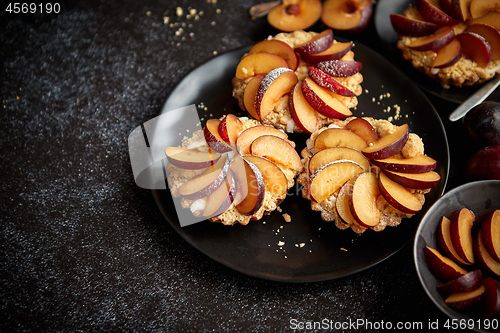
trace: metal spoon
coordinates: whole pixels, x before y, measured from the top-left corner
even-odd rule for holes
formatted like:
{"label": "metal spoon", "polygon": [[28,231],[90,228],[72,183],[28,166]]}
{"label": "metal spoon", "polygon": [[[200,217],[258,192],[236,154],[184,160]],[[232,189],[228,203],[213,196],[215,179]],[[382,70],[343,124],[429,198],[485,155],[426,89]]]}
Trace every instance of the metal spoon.
{"label": "metal spoon", "polygon": [[266,3],[257,4],[250,8],[249,13],[250,15],[252,20],[262,17],[268,14],[270,10],[277,6],[281,4],[283,2],[280,0],[276,1],[274,1]]}
{"label": "metal spoon", "polygon": [[482,102],[499,86],[500,82],[500,76],[493,79],[473,94],[451,113],[449,117],[450,122],[456,121],[460,119],[472,108]]}

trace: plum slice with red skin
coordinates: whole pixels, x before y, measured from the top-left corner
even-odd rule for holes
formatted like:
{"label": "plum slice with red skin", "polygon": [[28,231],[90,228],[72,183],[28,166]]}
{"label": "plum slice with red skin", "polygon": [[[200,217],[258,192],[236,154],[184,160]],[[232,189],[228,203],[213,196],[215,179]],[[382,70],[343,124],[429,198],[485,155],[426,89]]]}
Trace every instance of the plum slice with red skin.
{"label": "plum slice with red skin", "polygon": [[403,186],[393,181],[384,174],[384,172],[379,172],[379,188],[381,193],[388,203],[395,208],[405,213],[412,214],[416,213],[422,209],[422,204],[416,196],[409,191]]}
{"label": "plum slice with red skin", "polygon": [[463,260],[457,253],[453,245],[451,240],[450,227],[450,219],[445,216],[442,216],[439,224],[437,230],[437,240],[440,248],[443,253],[447,257],[451,259],[460,265],[471,265],[471,264]]}
{"label": "plum slice with red skin", "polygon": [[351,50],[353,46],[353,42],[348,42],[344,43],[335,43],[326,50],[322,52],[313,54],[308,54],[306,53],[301,55],[302,60],[308,63],[313,64],[323,61],[335,60],[339,60],[347,54]]}
{"label": "plum slice with red skin", "polygon": [[500,210],[496,210],[489,214],[483,221],[481,225],[481,234],[484,246],[486,250],[494,260],[500,262]]}
{"label": "plum slice with red skin", "polygon": [[332,95],[331,92],[320,86],[309,77],[307,77],[302,84],[302,91],[305,98],[308,103],[318,112],[327,117],[331,118],[342,119],[352,115],[352,113],[349,108],[344,105],[340,100]]}
{"label": "plum slice with red skin", "polygon": [[253,141],[250,147],[250,154],[256,155],[264,157],[268,159],[279,166],[283,166],[299,172],[303,166],[300,157],[295,149],[288,141],[273,135],[269,135],[267,136],[260,136]]}
{"label": "plum slice with red skin", "polygon": [[385,170],[386,175],[393,180],[406,187],[416,189],[426,189],[431,188],[439,182],[441,178],[437,172],[431,171],[423,173],[408,173],[396,172]]}
{"label": "plum slice with red skin", "polygon": [[250,54],[242,59],[239,63],[237,67],[235,77],[241,79],[245,79],[249,78],[258,74],[266,74],[276,68],[283,67],[289,68],[287,62],[281,57],[279,55],[267,52],[260,52],[256,53]]}
{"label": "plum slice with red skin", "polygon": [[437,290],[441,292],[452,293],[457,293],[470,292],[479,288],[482,284],[483,280],[482,276],[482,272],[479,268],[469,272],[459,277],[444,284],[437,286]]}
{"label": "plum slice with red skin", "polygon": [[485,286],[481,285],[480,287],[472,291],[460,293],[452,293],[449,297],[445,299],[445,303],[449,306],[457,310],[463,311],[468,309],[479,303],[484,294],[485,290]]}
{"label": "plum slice with red skin", "polygon": [[266,75],[261,82],[256,94],[255,101],[255,107],[260,119],[265,119],[274,109],[276,103],[281,97],[289,93],[298,81],[296,74],[288,68],[280,67],[273,70]]}
{"label": "plum slice with red skin", "polygon": [[338,95],[349,97],[355,97],[356,95],[348,88],[334,78],[323,71],[317,68],[313,67],[309,67],[309,75],[313,81],[317,83],[320,86]]}
{"label": "plum slice with red skin", "polygon": [[368,158],[373,159],[385,159],[393,156],[399,152],[405,145],[408,139],[409,133],[409,128],[407,124],[405,124],[398,127],[392,132],[386,134],[380,138],[372,144],[361,150]]}
{"label": "plum slice with red skin", "polygon": [[346,129],[340,128],[328,128],[316,136],[314,143],[314,147],[320,150],[327,148],[334,147],[349,147],[360,151],[366,147],[367,147],[367,144],[362,137],[355,133]]}
{"label": "plum slice with red skin", "polygon": [[276,54],[283,58],[287,63],[290,69],[294,71],[297,69],[299,61],[297,55],[292,47],[286,43],[282,41],[275,39],[266,39],[256,44],[250,49],[248,53],[251,54],[261,52],[266,52]]}
{"label": "plum slice with red skin", "polygon": [[459,40],[462,47],[462,53],[469,59],[475,62],[479,67],[486,68],[491,60],[491,56],[492,54],[490,45],[484,37],[476,33],[472,32],[464,32],[455,36]]}
{"label": "plum slice with red skin", "polygon": [[168,161],[174,165],[180,168],[189,169],[203,169],[213,165],[220,159],[221,155],[217,152],[210,150],[208,152],[195,150],[179,147],[167,147],[165,151]]}
{"label": "plum slice with red skin", "polygon": [[326,29],[313,37],[312,39],[301,45],[295,47],[295,51],[300,54],[313,54],[322,52],[326,50],[333,44],[334,40],[334,35],[332,29]]}
{"label": "plum slice with red skin", "polygon": [[422,173],[432,171],[436,168],[437,161],[432,158],[426,155],[417,155],[407,158],[398,158],[390,157],[386,159],[372,160],[372,163],[385,170],[406,173]]}
{"label": "plum slice with red skin", "polygon": [[451,239],[453,246],[460,258],[472,265],[475,261],[473,250],[472,228],[475,221],[475,216],[473,212],[469,209],[464,207],[458,211],[454,212],[450,219],[450,233]]}
{"label": "plum slice with red skin", "polygon": [[328,61],[324,61],[317,63],[317,67],[333,77],[348,77],[356,74],[362,70],[362,64],[360,61],[350,60],[330,60]]}
{"label": "plum slice with red skin", "polygon": [[347,129],[357,134],[363,138],[367,144],[371,144],[379,139],[378,135],[376,131],[372,125],[366,120],[362,118],[355,118],[346,125],[346,129]]}
{"label": "plum slice with red skin", "polygon": [[452,26],[461,23],[455,19],[427,0],[417,0],[416,7],[421,16],[427,21],[441,26]]}
{"label": "plum slice with red skin", "polygon": [[219,133],[219,126],[221,121],[218,119],[209,119],[205,124],[203,131],[204,136],[206,141],[210,148],[220,153],[224,153],[227,152],[232,151],[234,147],[229,143],[224,140]]}
{"label": "plum slice with red skin", "polygon": [[409,18],[402,15],[396,14],[391,14],[390,17],[391,23],[395,31],[400,34],[405,36],[416,37],[420,37],[429,35],[437,31],[440,27],[439,25],[425,21]]}
{"label": "plum slice with red skin", "polygon": [[252,215],[256,213],[261,207],[264,199],[265,191],[265,183],[262,174],[258,168],[252,163],[244,159],[244,163],[246,178],[247,188],[246,195],[236,207],[239,212],[244,215]]}
{"label": "plum slice with red skin", "polygon": [[428,246],[424,247],[424,256],[427,266],[429,270],[434,276],[442,281],[447,282],[459,277],[467,273],[467,271],[452,260],[444,256],[437,250]]}
{"label": "plum slice with red skin", "polygon": [[460,41],[455,37],[450,43],[442,47],[441,49],[437,50],[436,58],[434,59],[432,67],[437,68],[444,68],[449,67],[453,65],[461,59],[462,55],[462,47]]}
{"label": "plum slice with red skin", "polygon": [[312,175],[308,184],[307,191],[309,196],[312,201],[320,203],[326,200],[347,181],[357,174],[364,170],[357,164],[352,161],[346,160],[336,160],[324,166]]}
{"label": "plum slice with red skin", "polygon": [[303,94],[302,89],[302,81],[299,81],[294,87],[290,95],[289,101],[290,113],[295,124],[303,131],[308,134],[312,133],[318,129],[318,115],[316,110],[308,103]]}
{"label": "plum slice with red skin", "polygon": [[378,184],[378,176],[374,173],[369,171],[358,174],[355,178],[350,194],[350,206],[351,214],[360,225],[368,228],[376,226],[380,221],[381,213],[377,205],[377,201],[380,191]]}
{"label": "plum slice with red skin", "polygon": [[485,287],[485,292],[483,298],[483,302],[484,314],[485,318],[500,318],[500,282],[496,280],[491,277],[487,277],[483,279],[483,284]]}
{"label": "plum slice with red skin", "polygon": [[209,167],[202,173],[194,178],[190,179],[179,187],[178,191],[184,198],[192,200],[198,199],[209,195],[224,183],[229,171],[229,158],[228,160],[225,155],[213,166]]}

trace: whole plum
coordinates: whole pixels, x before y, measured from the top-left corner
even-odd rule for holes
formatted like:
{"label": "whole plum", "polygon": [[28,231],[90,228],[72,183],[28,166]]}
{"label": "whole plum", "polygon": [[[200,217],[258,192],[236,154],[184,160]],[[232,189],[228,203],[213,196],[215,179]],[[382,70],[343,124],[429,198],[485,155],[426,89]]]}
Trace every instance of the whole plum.
{"label": "whole plum", "polygon": [[467,113],[463,119],[464,126],[468,135],[474,142],[483,145],[481,146],[496,145],[500,145],[500,103],[492,101],[486,101],[474,107]]}
{"label": "whole plum", "polygon": [[469,160],[467,166],[467,170],[468,174],[476,178],[483,179],[500,179],[500,145],[491,145],[493,146],[488,146],[481,149],[472,156]]}

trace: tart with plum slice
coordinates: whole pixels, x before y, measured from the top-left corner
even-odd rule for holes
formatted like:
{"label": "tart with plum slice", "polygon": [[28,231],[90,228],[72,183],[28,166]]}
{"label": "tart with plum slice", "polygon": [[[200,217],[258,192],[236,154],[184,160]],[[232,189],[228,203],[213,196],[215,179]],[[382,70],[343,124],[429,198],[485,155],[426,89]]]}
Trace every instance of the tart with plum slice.
{"label": "tart with plum slice", "polygon": [[228,114],[220,119],[208,119],[202,131],[198,130],[179,147],[167,147],[165,151],[169,162],[167,166],[169,186],[174,197],[180,197],[182,207],[191,210],[193,215],[226,225],[247,224],[252,220],[258,220],[276,209],[279,204],[285,199],[287,191],[295,184],[295,178],[302,169],[301,159],[295,148],[295,143],[289,140],[285,132],[268,125],[263,125],[253,119]]}
{"label": "tart with plum slice", "polygon": [[405,10],[403,15],[391,14],[390,18],[393,28],[398,34],[399,40],[397,46],[402,52],[403,58],[408,61],[417,69],[439,82],[445,88],[452,86],[468,86],[480,84],[500,74],[500,1],[496,0],[416,0],[410,7]]}
{"label": "tart with plum slice", "polygon": [[353,42],[340,42],[335,40],[331,28],[318,33],[300,30],[289,33],[281,33],[256,44],[243,56],[236,69],[235,76],[232,81],[233,87],[233,95],[238,101],[240,108],[247,111],[249,115],[266,125],[271,125],[288,133],[295,132],[311,133],[337,119],[343,119],[352,115],[352,109],[358,105],[357,97],[362,93],[361,85],[363,78],[361,73],[362,63],[354,59]]}
{"label": "tart with plum slice", "polygon": [[398,226],[404,218],[409,218],[421,210],[425,200],[425,196],[440,179],[440,175],[434,171],[437,163],[433,158],[425,155],[423,142],[417,134],[411,133],[407,124],[397,126],[386,120],[377,120],[369,117],[363,118],[350,117],[344,120],[336,120],[331,124],[312,133],[301,153],[304,168],[297,180],[303,187],[302,196],[310,200],[312,210],[321,212],[322,220],[333,221],[339,229],[351,229],[359,235],[367,230],[382,231],[388,226]]}

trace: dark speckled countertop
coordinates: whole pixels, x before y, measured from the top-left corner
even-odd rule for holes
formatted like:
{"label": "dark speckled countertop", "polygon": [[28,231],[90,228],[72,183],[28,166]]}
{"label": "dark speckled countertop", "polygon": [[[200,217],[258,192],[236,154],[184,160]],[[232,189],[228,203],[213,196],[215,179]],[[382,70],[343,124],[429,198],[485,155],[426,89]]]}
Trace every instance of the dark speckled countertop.
{"label": "dark speckled countertop", "polygon": [[[417,278],[410,244],[375,267],[342,279],[315,283],[295,284],[274,282],[246,276],[212,260],[192,247],[166,222],[155,203],[151,191],[139,188],[134,182],[126,140],[133,129],[158,115],[167,97],[186,74],[215,55],[254,43],[275,32],[264,19],[251,21],[247,10],[259,1],[200,0],[184,1],[149,0],[145,1],[67,0],[58,14],[15,14],[4,12],[4,1],[0,18],[0,109],[0,199],[1,221],[0,246],[0,332],[71,332],[118,331],[157,332],[214,331],[243,332],[290,331],[291,320],[347,322],[365,319],[370,322],[422,322],[426,328],[428,321],[447,320],[426,295]],[[443,119],[451,142],[463,142],[460,124],[446,121],[448,113],[456,106],[429,96]],[[459,148],[450,147],[452,158],[457,158],[450,172],[449,188],[465,182]],[[355,39],[383,54],[372,23],[368,31]],[[202,14],[198,19],[185,17],[189,6]],[[184,8],[184,17],[176,16],[176,7]]]}

